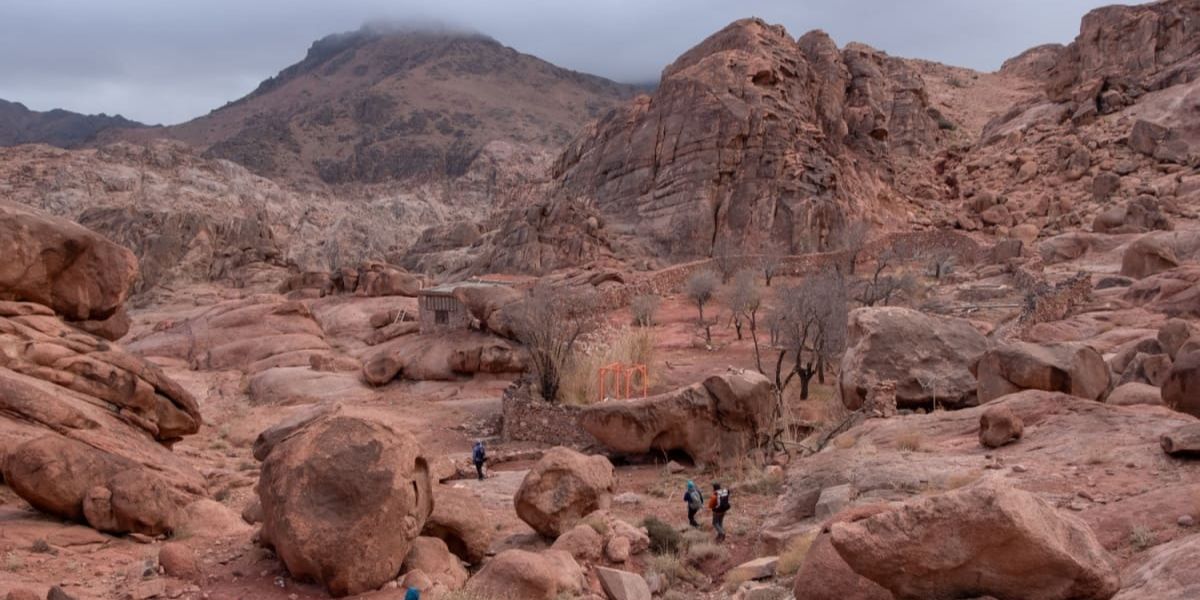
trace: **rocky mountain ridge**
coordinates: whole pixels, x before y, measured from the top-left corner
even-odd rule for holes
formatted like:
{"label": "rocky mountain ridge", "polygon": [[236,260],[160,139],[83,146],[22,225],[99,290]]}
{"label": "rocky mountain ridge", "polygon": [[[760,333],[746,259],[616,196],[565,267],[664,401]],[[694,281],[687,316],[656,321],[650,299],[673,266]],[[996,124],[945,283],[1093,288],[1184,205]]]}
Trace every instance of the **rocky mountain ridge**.
{"label": "rocky mountain ridge", "polygon": [[30,110],[23,104],[0,99],[0,146],[12,146],[30,143],[44,143],[66,148],[78,147],[93,142],[105,130],[141,128],[146,126],[118,115],[111,116],[104,114],[86,115],[60,109],[42,112]]}

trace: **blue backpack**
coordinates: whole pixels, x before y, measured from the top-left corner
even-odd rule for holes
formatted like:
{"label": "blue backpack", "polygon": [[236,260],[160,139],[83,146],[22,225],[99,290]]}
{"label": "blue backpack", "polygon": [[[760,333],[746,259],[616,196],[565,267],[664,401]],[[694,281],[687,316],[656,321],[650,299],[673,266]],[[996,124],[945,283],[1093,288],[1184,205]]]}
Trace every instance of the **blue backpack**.
{"label": "blue backpack", "polygon": [[485,450],[482,444],[475,444],[473,451],[473,461],[477,463],[484,462],[486,457]]}

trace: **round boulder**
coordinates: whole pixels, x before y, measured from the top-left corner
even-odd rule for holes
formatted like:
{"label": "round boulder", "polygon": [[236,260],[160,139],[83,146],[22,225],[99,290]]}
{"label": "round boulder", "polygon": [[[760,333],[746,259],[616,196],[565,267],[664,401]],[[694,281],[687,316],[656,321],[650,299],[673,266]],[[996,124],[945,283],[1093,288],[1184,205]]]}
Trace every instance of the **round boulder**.
{"label": "round boulder", "polygon": [[1023,436],[1023,421],[1008,406],[994,406],[986,409],[980,417],[980,423],[979,440],[981,445],[988,448],[997,448],[1018,440]]}
{"label": "round boulder", "polygon": [[1200,417],[1200,351],[1194,351],[1180,355],[1171,368],[1162,387],[1161,392],[1163,403],[1173,410],[1186,413]]}
{"label": "round boulder", "polygon": [[536,553],[512,548],[501,553],[488,562],[481,570],[468,581],[465,590],[482,598],[519,598],[523,600],[555,600],[563,596],[572,597],[580,593],[587,585],[582,569],[569,553],[559,550],[548,550]]}
{"label": "round boulder", "polygon": [[891,380],[896,382],[896,401],[898,409],[932,408],[935,403],[952,408],[976,405],[976,381],[969,368],[988,348],[988,340],[968,321],[956,318],[931,316],[914,310],[897,307],[870,307],[856,309],[850,313],[848,325],[848,345],[841,362],[839,383],[844,404],[853,411],[861,407],[869,391],[879,382]]}
{"label": "round boulder", "polygon": [[372,591],[395,578],[433,508],[433,498],[426,460],[413,436],[374,421],[351,416],[337,415],[312,421],[274,446],[264,460],[258,490],[263,512],[262,541],[272,546],[293,577],[321,582],[336,597]]}
{"label": "round boulder", "polygon": [[548,451],[526,475],[513,501],[518,516],[540,534],[555,538],[569,530],[589,513],[609,506],[615,483],[612,464],[604,456],[588,456],[564,447],[555,447]]}

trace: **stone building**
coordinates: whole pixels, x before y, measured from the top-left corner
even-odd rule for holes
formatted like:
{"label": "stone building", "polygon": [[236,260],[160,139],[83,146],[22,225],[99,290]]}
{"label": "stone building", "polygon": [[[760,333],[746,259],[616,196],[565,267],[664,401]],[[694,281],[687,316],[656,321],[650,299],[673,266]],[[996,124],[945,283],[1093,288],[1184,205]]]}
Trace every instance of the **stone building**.
{"label": "stone building", "polygon": [[455,295],[455,290],[463,287],[507,285],[499,282],[474,279],[466,281],[446,284],[420,290],[418,297],[418,314],[419,330],[421,334],[426,334],[469,329],[472,318],[466,307]]}

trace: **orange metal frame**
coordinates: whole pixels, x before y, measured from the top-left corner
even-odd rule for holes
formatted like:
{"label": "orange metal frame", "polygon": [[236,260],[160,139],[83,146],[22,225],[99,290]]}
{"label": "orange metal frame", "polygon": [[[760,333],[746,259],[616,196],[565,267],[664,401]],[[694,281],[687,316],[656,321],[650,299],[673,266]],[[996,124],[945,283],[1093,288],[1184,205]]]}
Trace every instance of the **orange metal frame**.
{"label": "orange metal frame", "polygon": [[601,367],[598,374],[599,380],[599,401],[604,401],[606,396],[606,385],[610,376],[615,376],[615,386],[617,395],[621,393],[622,382],[624,386],[624,394],[623,399],[631,399],[634,377],[640,374],[641,382],[641,394],[644,399],[647,395],[648,389],[648,376],[645,364],[632,364],[626,365],[619,362],[615,362]]}

